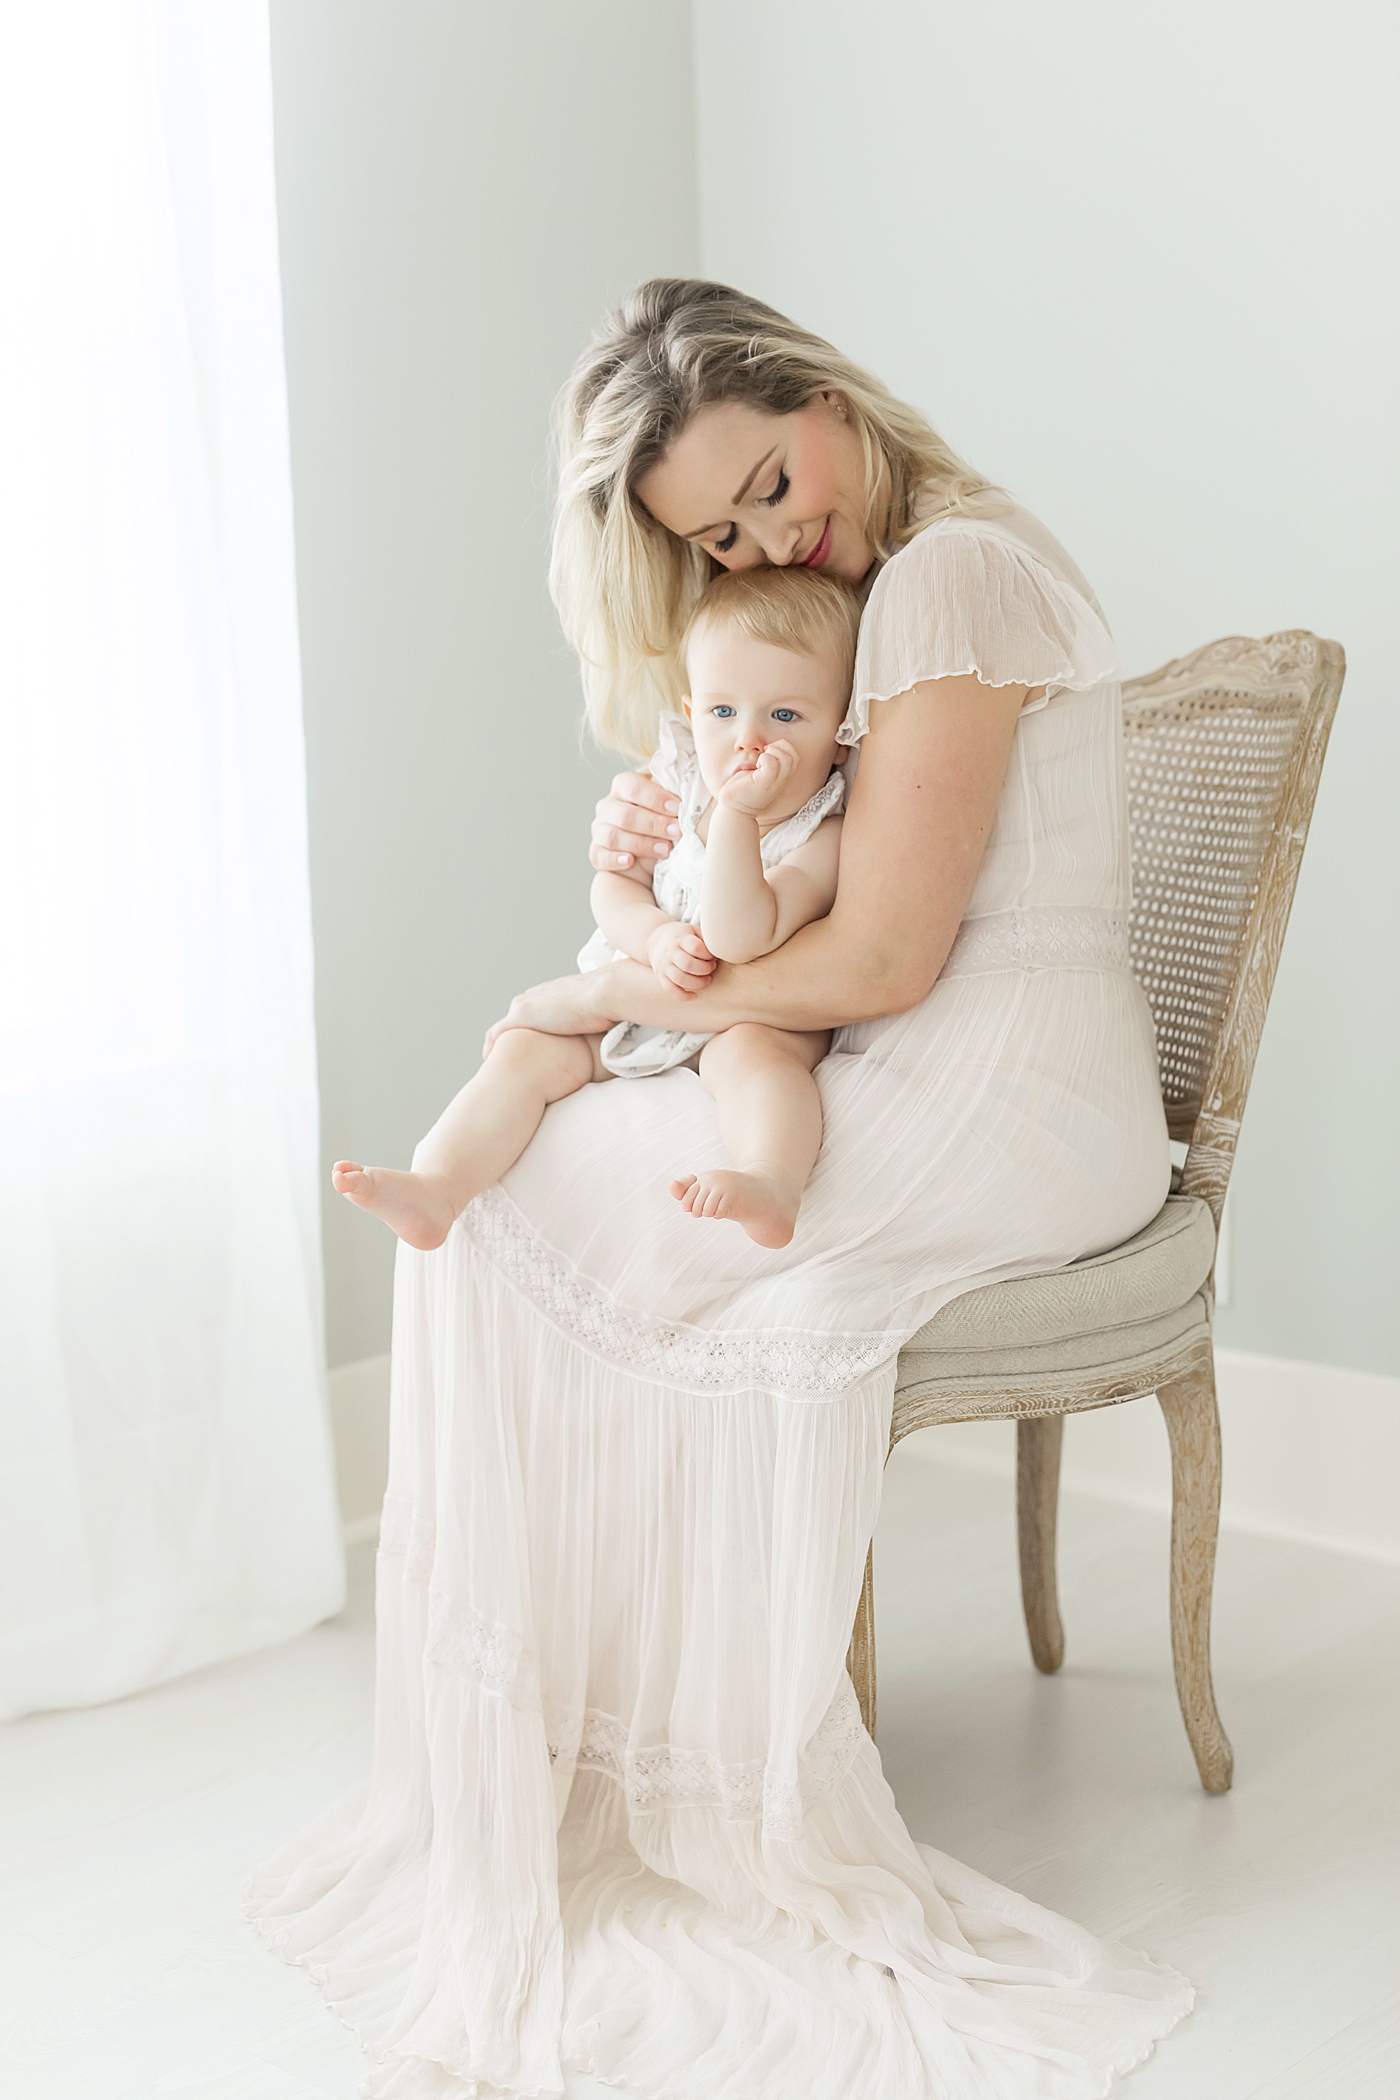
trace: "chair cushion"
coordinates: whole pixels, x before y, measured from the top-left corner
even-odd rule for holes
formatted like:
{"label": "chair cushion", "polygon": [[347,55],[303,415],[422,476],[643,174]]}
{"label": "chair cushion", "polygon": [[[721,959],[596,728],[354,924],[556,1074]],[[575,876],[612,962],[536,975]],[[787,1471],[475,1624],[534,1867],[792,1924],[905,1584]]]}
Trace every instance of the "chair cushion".
{"label": "chair cushion", "polygon": [[1123,1244],[1060,1269],[985,1285],[951,1301],[906,1343],[900,1357],[897,1390],[958,1380],[1079,1371],[1139,1359],[1209,1330],[1211,1308],[1205,1287],[1215,1256],[1215,1230],[1207,1204],[1198,1197],[1173,1195],[1147,1227]]}

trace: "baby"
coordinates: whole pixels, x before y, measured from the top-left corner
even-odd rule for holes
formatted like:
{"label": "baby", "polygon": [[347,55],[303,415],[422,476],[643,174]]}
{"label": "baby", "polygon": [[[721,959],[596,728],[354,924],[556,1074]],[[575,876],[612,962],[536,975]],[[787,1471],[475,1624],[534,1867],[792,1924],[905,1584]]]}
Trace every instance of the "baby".
{"label": "baby", "polygon": [[[828,913],[836,888],[846,750],[836,742],[850,690],[860,606],[849,586],[804,569],[761,568],[718,575],[700,598],[683,642],[688,688],[683,717],[665,717],[651,773],[679,796],[681,838],[649,882],[609,872],[596,875],[590,896],[598,931],[578,959],[583,970],[629,955],[686,995],[704,986],[713,961],[746,962],[774,951],[802,926]],[[508,1029],[416,1150],[411,1173],[337,1162],[333,1186],[420,1249],[440,1246],[463,1207],[518,1159],[550,1104],[593,1082],[650,1076],[684,1063],[696,1070],[714,1101],[731,1166],[677,1176],[669,1191],[695,1218],[732,1220],[762,1247],[788,1245],[823,1132],[814,1068],[828,1051],[830,1036],[745,1024],[709,1036],[621,1024],[602,1037],[571,1037]]]}

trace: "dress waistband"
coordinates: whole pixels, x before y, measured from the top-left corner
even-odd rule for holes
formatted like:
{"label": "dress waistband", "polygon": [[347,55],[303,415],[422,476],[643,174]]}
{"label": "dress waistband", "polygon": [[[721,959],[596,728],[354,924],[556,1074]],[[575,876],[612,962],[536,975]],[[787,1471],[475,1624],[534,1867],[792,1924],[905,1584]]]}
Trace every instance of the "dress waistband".
{"label": "dress waistband", "polygon": [[1026,969],[1073,968],[1131,972],[1128,911],[1110,907],[1020,907],[963,921],[939,978]]}

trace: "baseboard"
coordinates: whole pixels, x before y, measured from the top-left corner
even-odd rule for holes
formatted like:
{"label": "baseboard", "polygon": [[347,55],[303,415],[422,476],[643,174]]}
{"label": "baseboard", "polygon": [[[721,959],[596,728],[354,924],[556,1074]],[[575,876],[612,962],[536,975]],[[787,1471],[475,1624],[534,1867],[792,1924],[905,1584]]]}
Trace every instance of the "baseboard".
{"label": "baseboard", "polygon": [[[1400,1502],[1393,1490],[1400,1473],[1400,1378],[1220,1349],[1215,1354],[1224,1441],[1222,1525],[1400,1564]],[[1062,1476],[1065,1487],[1158,1511],[1170,1510],[1170,1462],[1160,1411],[1148,1400],[1081,1414],[1067,1423]],[[387,1470],[389,1365],[388,1354],[337,1367],[328,1378],[346,1543],[353,1544],[375,1537]],[[1014,1472],[1014,1428],[1006,1423],[952,1424],[914,1434],[902,1448],[909,1454],[1009,1476]]]}
{"label": "baseboard", "polygon": [[[1224,1452],[1221,1525],[1400,1565],[1400,1505],[1393,1488],[1400,1471],[1400,1379],[1217,1348],[1216,1363]],[[1075,1415],[1066,1425],[1062,1464],[1063,1486],[1157,1511],[1170,1510],[1170,1465],[1164,1425],[1156,1404],[1146,1400]],[[1008,1423],[951,1424],[915,1433],[905,1446],[914,1456],[1011,1476],[1015,1467],[1014,1426]]]}
{"label": "baseboard", "polygon": [[388,1353],[332,1368],[327,1377],[340,1502],[346,1546],[355,1545],[377,1537],[379,1517],[387,1475],[390,1359]]}
{"label": "baseboard", "polygon": [[343,1544],[347,1549],[368,1543],[377,1543],[380,1527],[380,1515],[376,1512],[343,1523],[342,1530]]}

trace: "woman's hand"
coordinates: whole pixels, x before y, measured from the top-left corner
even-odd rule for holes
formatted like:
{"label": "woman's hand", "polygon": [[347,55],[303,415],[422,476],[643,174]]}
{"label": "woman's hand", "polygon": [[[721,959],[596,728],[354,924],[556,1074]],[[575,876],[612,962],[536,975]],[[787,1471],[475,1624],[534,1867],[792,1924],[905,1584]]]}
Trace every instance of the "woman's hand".
{"label": "woman's hand", "polygon": [[657,977],[687,998],[693,998],[706,986],[716,967],[717,960],[704,941],[697,928],[678,921],[668,921],[656,928],[647,943],[647,958]]}
{"label": "woman's hand", "polygon": [[656,862],[669,856],[672,841],[680,837],[678,798],[645,774],[625,772],[615,776],[609,795],[598,801],[591,836],[590,861],[601,872],[624,873],[649,881]]}
{"label": "woman's hand", "polygon": [[562,977],[532,988],[512,999],[507,1015],[489,1029],[483,1045],[483,1057],[487,1056],[500,1035],[508,1030],[524,1028],[564,1035],[600,1035],[606,1033],[621,1016],[606,1010],[606,982],[610,974],[606,969],[575,976]]}

